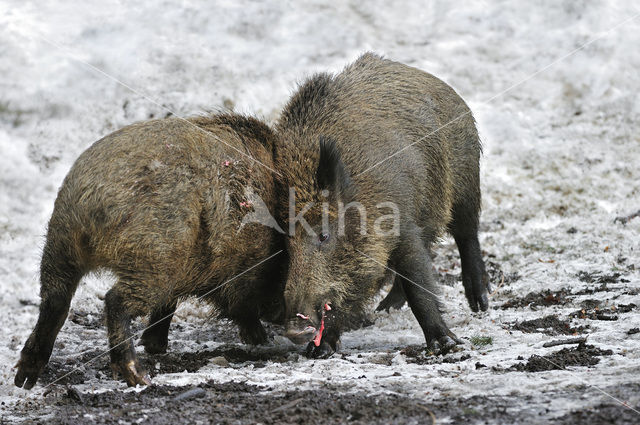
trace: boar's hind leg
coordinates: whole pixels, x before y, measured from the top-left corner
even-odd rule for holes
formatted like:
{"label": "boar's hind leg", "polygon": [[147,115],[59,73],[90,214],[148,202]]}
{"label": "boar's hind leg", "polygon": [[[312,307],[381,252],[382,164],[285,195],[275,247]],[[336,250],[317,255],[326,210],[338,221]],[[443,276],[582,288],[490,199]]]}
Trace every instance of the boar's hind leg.
{"label": "boar's hind leg", "polygon": [[74,261],[64,255],[55,253],[55,245],[49,239],[44,249],[41,267],[41,300],[38,321],[32,333],[26,342],[17,365],[18,370],[14,382],[16,386],[31,389],[35,384],[39,376],[47,363],[52,352],[55,340],[67,317],[71,300],[82,275]]}
{"label": "boar's hind leg", "polygon": [[115,374],[120,373],[129,386],[142,385],[150,385],[150,380],[138,362],[132,340],[130,325],[132,319],[148,312],[147,301],[154,298],[147,292],[145,284],[120,280],[107,293],[105,297],[106,314],[111,360],[111,366]]}
{"label": "boar's hind leg", "polygon": [[177,302],[167,304],[158,307],[152,311],[149,320],[149,327],[145,329],[141,338],[141,343],[143,344],[146,353],[153,354],[165,353],[168,345],[168,334],[171,321],[177,307]]}
{"label": "boar's hind leg", "polygon": [[416,235],[420,234],[417,230],[407,233],[394,253],[392,262],[397,265],[397,273],[396,280],[400,281],[410,307],[423,330],[428,347],[434,352],[445,353],[455,346],[459,339],[448,329],[441,316],[431,269],[431,263],[430,258],[422,240]]}
{"label": "boar's hind leg", "polygon": [[453,213],[453,219],[450,225],[450,230],[456,242],[460,254],[462,269],[462,278],[466,297],[472,311],[476,312],[480,310],[485,311],[488,309],[488,295],[489,285],[484,263],[482,259],[480,245],[478,239],[478,208],[472,207],[465,205],[455,205]]}

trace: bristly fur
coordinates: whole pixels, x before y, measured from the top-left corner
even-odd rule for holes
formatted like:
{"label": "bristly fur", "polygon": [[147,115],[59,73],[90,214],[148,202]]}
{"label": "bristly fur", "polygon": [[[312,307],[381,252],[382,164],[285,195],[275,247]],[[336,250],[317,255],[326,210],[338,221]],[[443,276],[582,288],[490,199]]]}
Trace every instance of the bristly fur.
{"label": "bristly fur", "polygon": [[[82,275],[97,269],[110,269],[119,279],[105,297],[107,322],[112,364],[130,385],[145,384],[130,338],[129,323],[134,317],[150,315],[149,324],[159,323],[145,330],[142,340],[148,353],[166,350],[169,325],[177,303],[189,296],[206,296],[220,314],[234,320],[239,326],[242,339],[250,343],[263,343],[267,336],[259,319],[279,320],[278,311],[283,312],[283,255],[250,269],[283,248],[283,238],[271,228],[255,223],[241,227],[242,219],[252,208],[246,195],[250,189],[270,207],[275,206],[275,183],[272,171],[275,135],[268,126],[256,119],[232,114],[222,114],[184,119],[170,118],[133,124],[111,134],[96,142],[77,159],[60,188],[49,224],[41,266],[41,303],[38,323],[22,351],[15,384],[31,388],[49,359],[56,336],[63,324],[74,292]],[[269,169],[249,159],[247,155],[266,165]]]}
{"label": "bristly fur", "polygon": [[330,100],[328,96],[332,87],[333,81],[332,76],[327,73],[317,73],[303,83],[289,101],[282,113],[280,120],[281,124],[293,127],[302,127],[309,114],[322,110],[327,106],[326,102]]}
{"label": "bristly fur", "polygon": [[207,127],[218,128],[224,128],[236,134],[244,144],[247,149],[251,149],[254,142],[257,141],[263,144],[266,149],[272,151],[274,147],[275,136],[271,128],[263,122],[253,117],[241,115],[233,113],[222,113],[203,117],[202,122],[195,118],[191,120],[197,125],[201,125],[205,130]]}
{"label": "bristly fur", "polygon": [[[297,214],[304,205],[313,205],[305,216],[311,228],[319,228],[321,221],[320,204],[329,200],[329,217],[337,217],[335,203],[354,201],[366,211],[367,234],[357,231],[359,212],[354,208],[345,213],[345,235],[339,235],[335,222],[329,222],[330,232],[336,236],[319,246],[317,239],[298,231],[287,242],[290,265],[285,291],[288,315],[294,319],[297,312],[314,318],[325,302],[332,301],[332,316],[349,317],[362,312],[384,280],[385,265],[396,267],[400,274],[420,283],[429,295],[436,291],[429,267],[428,248],[447,229],[453,234],[460,249],[464,275],[473,277],[473,284],[465,281],[467,295],[476,305],[481,294],[468,292],[480,288],[479,278],[484,270],[477,240],[478,215],[480,208],[479,159],[481,148],[474,120],[465,102],[446,84],[430,74],[367,52],[337,75],[317,74],[302,84],[287,104],[276,127],[278,137],[274,160],[280,173],[279,184],[284,188],[295,187]],[[399,278],[421,325],[428,343],[447,338],[449,332],[439,313],[437,298],[415,294],[415,289]],[[397,207],[400,217],[399,234],[381,235],[373,233],[374,226],[390,212],[377,208],[382,203],[391,203]],[[286,221],[288,193],[279,193],[279,219]],[[343,188],[356,187],[358,192],[347,200]],[[328,199],[321,192],[334,188],[335,197]],[[339,336],[339,329],[325,335]]]}

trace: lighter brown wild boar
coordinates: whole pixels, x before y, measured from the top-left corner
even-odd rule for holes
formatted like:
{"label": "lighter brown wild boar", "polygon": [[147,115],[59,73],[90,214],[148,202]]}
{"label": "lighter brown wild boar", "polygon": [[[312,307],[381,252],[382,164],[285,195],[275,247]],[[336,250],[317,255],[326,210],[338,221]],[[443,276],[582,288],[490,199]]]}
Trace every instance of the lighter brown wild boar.
{"label": "lighter brown wild boar", "polygon": [[255,119],[227,114],[185,119],[172,118],[132,124],[96,142],[78,158],[60,188],[49,224],[41,264],[41,301],[38,322],[22,350],[15,382],[18,387],[32,388],[48,361],[57,335],[67,316],[71,299],[82,276],[94,270],[107,269],[115,274],[117,281],[104,297],[112,368],[121,374],[130,386],[150,382],[138,363],[129,324],[134,317],[150,315],[150,327],[143,333],[142,340],[147,352],[156,353],[166,351],[169,325],[177,303],[188,296],[201,297],[214,304],[219,313],[237,322],[243,341],[256,344],[264,342],[267,336],[259,317],[277,320],[277,312],[283,310],[280,272],[283,254],[273,256],[280,251],[281,236],[271,228],[257,223],[242,223],[243,217],[254,209],[252,199],[260,197],[267,206],[274,202],[273,145],[275,136],[266,125]]}
{"label": "lighter brown wild boar", "polygon": [[286,243],[290,264],[285,288],[288,334],[294,341],[310,340],[313,328],[318,330],[309,346],[309,354],[314,357],[329,356],[336,348],[342,326],[360,315],[388,276],[388,268],[397,271],[394,289],[381,308],[403,304],[406,298],[424,333],[428,347],[444,353],[459,342],[442,319],[431,270],[430,245],[447,229],[455,238],[461,257],[464,289],[472,310],[486,310],[488,285],[477,235],[480,206],[479,163],[481,147],[474,120],[466,104],[451,87],[435,77],[417,69],[367,53],[337,75],[319,74],[307,80],[293,96],[284,110],[277,126],[276,165],[282,176],[282,186],[295,189],[295,207],[288,208],[290,193],[279,193],[279,214],[284,223],[288,218],[289,234]]}

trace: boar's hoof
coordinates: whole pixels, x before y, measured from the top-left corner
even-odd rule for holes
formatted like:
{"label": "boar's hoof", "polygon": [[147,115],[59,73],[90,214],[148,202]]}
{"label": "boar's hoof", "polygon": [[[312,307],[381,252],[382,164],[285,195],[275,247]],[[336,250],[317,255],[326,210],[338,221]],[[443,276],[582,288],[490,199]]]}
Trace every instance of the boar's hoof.
{"label": "boar's hoof", "polygon": [[314,342],[310,342],[307,347],[305,355],[309,358],[321,359],[325,359],[331,356],[335,351],[328,342],[322,341],[319,346],[315,346]]}
{"label": "boar's hoof", "polygon": [[482,311],[486,311],[489,305],[488,294],[492,293],[492,290],[489,278],[489,276],[485,271],[482,278],[482,282],[484,286],[484,290],[481,293],[478,303]]}
{"label": "boar's hoof", "polygon": [[487,292],[483,292],[479,298],[478,303],[479,306],[481,311],[486,311],[488,308],[489,303],[488,300],[488,294]]}
{"label": "boar's hoof", "polygon": [[128,362],[112,363],[111,365],[114,375],[114,379],[117,379],[117,375],[120,374],[126,382],[128,386],[145,385],[151,385],[151,379],[136,361],[132,360]]}
{"label": "boar's hoof", "polygon": [[491,287],[488,276],[485,272],[481,280],[477,280],[465,286],[465,293],[470,307],[473,312],[486,311],[489,305],[488,293],[491,293]]}
{"label": "boar's hoof", "polygon": [[250,326],[244,326],[240,325],[239,328],[240,337],[243,343],[253,345],[259,345],[264,344],[268,341],[268,337],[266,332],[263,326],[259,322],[258,325]]}
{"label": "boar's hoof", "polygon": [[16,366],[18,369],[14,382],[16,386],[24,389],[29,390],[36,384],[38,378],[45,366],[47,362],[42,360],[37,357],[23,352],[20,360]]}
{"label": "boar's hoof", "polygon": [[470,307],[473,312],[486,311],[488,308],[489,303],[488,299],[488,295],[486,289],[482,288],[478,289],[476,287],[473,293],[468,293],[467,296],[468,302]]}
{"label": "boar's hoof", "polygon": [[445,354],[457,345],[461,341],[456,338],[455,339],[448,335],[445,335],[438,338],[431,339],[428,343],[428,348],[432,353],[437,354]]}

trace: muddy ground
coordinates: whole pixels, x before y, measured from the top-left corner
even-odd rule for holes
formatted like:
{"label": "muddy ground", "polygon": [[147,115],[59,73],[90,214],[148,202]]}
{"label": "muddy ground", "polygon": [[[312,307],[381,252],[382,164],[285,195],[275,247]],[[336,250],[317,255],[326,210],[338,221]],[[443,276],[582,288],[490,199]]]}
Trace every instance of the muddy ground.
{"label": "muddy ground", "polygon": [[[112,380],[108,359],[102,350],[94,349],[62,360],[54,355],[40,381],[42,390],[10,406],[1,405],[0,422],[49,423],[142,424],[210,423],[233,424],[256,423],[293,423],[308,424],[347,423],[351,424],[496,423],[619,424],[637,423],[638,413],[624,406],[640,408],[640,382],[611,385],[605,380],[596,379],[569,387],[547,388],[533,395],[455,394],[421,398],[396,392],[366,391],[329,379],[311,389],[296,389],[294,385],[284,390],[281,385],[270,386],[268,380],[259,385],[242,382],[218,382],[215,378],[196,384],[171,385],[157,384],[146,388],[128,389]],[[221,375],[226,369],[261,370],[274,363],[293,369],[307,362],[321,363],[337,359],[359,363],[363,370],[387,366],[391,377],[403,381],[403,373],[394,360],[400,355],[407,364],[419,365],[425,368],[470,363],[476,371],[487,369],[498,379],[509,379],[509,375],[520,372],[535,374],[558,370],[576,370],[593,367],[615,353],[610,349],[602,349],[587,343],[592,323],[599,321],[623,321],[626,315],[636,310],[636,304],[614,304],[602,309],[603,302],[581,296],[609,290],[605,285],[618,283],[625,279],[618,276],[596,276],[593,280],[605,286],[575,291],[564,288],[554,291],[544,290],[492,305],[494,310],[523,309],[542,313],[538,319],[516,321],[505,325],[509,332],[538,333],[547,343],[556,344],[547,355],[516,356],[510,366],[489,365],[477,348],[493,345],[492,337],[475,337],[446,356],[427,352],[423,344],[401,345],[365,355],[352,349],[336,354],[329,360],[306,360],[300,347],[272,343],[261,348],[238,344],[235,326],[226,321],[210,319],[206,322],[210,330],[205,332],[187,323],[174,323],[171,335],[174,344],[168,353],[155,355],[139,354],[152,379],[169,374],[195,374],[205,366],[215,365]],[[72,323],[92,331],[101,331],[103,317],[75,309],[69,316]],[[175,340],[195,337],[195,345],[204,343],[199,339],[211,338],[219,342],[214,349],[175,350]],[[577,398],[590,402],[560,414],[549,409],[554,400]],[[556,314],[544,314],[547,308],[558,305],[577,310],[563,318]],[[439,271],[439,277],[445,286],[461,284],[448,272]],[[282,330],[279,326],[267,325],[271,337],[277,339]],[[490,263],[490,271],[495,277],[503,274],[495,263]],[[373,313],[364,326],[375,327],[377,318]],[[631,327],[627,332],[631,339],[637,332]],[[578,337],[583,337],[579,343],[571,342]],[[513,275],[510,279],[514,283],[519,278]],[[365,374],[354,379],[368,379]]]}
{"label": "muddy ground", "polygon": [[[188,387],[154,386],[137,393],[108,392],[88,395],[80,394],[72,388],[61,388],[48,394],[43,400],[56,413],[37,420],[26,421],[26,423],[58,423],[62,424],[85,423],[108,424],[132,423],[145,424],[208,423],[233,424],[257,423],[272,424],[284,423],[311,424],[342,423],[349,424],[425,424],[443,422],[478,424],[491,423],[533,423],[546,421],[547,408],[542,404],[532,404],[523,409],[513,407],[527,400],[512,397],[478,396],[437,400],[426,402],[398,395],[372,395],[364,393],[344,393],[341,388],[330,385],[314,391],[289,391],[277,394],[270,393],[270,388],[237,383],[220,384],[209,382]],[[587,409],[576,410],[547,422],[562,424],[618,424],[637,423],[637,414],[629,409],[622,410],[616,403],[604,402]],[[604,387],[603,389],[620,397],[640,391],[640,384],[623,387]],[[567,396],[560,392],[543,395],[548,399]],[[593,390],[581,388],[586,397]]]}

